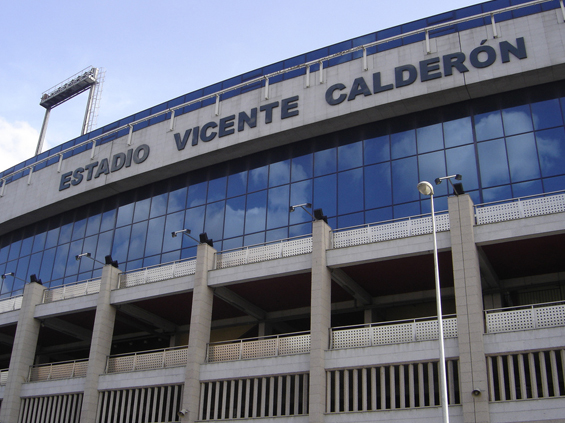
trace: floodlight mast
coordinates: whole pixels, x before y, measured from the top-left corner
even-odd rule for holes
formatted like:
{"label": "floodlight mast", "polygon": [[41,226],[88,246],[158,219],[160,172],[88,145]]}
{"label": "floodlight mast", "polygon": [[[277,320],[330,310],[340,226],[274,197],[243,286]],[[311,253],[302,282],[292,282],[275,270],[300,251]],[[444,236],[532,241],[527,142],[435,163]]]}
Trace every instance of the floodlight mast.
{"label": "floodlight mast", "polygon": [[76,74],[46,91],[41,95],[40,105],[46,109],[46,110],[35,154],[37,157],[42,151],[51,109],[84,92],[90,90],[89,98],[86,108],[81,134],[82,136],[90,127],[90,122],[93,121],[93,116],[96,112],[103,79],[103,73],[101,69],[89,66]]}

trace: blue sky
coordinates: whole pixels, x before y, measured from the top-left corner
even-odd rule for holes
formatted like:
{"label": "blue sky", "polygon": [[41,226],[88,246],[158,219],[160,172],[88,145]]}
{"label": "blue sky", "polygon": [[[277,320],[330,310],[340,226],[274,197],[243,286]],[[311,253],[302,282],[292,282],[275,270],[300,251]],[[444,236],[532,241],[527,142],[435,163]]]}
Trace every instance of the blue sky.
{"label": "blue sky", "polygon": [[[106,73],[98,119],[98,127],[181,95],[251,70],[322,47],[407,22],[477,3],[471,0],[404,0],[400,1],[354,0],[288,0],[284,1],[170,0],[166,2],[139,0],[100,0],[93,2],[62,0],[32,0],[3,1],[0,16],[0,171],[34,155],[45,111],[39,104],[41,93],[90,65],[104,68]],[[83,94],[52,110],[44,150],[80,135],[87,94]]]}

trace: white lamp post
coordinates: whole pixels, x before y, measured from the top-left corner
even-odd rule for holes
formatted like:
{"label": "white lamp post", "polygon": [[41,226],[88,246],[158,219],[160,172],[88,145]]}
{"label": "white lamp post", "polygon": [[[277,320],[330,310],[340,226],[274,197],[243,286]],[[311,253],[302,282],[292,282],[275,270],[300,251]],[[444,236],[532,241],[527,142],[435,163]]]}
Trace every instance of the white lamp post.
{"label": "white lamp post", "polygon": [[422,181],[417,186],[419,192],[423,195],[430,196],[431,202],[431,212],[433,233],[434,255],[435,284],[437,312],[438,316],[439,341],[440,347],[440,358],[439,362],[440,368],[440,379],[441,401],[443,420],[444,423],[449,423],[448,401],[447,386],[447,379],[445,357],[445,348],[442,318],[442,311],[440,285],[438,261],[438,256],[434,202],[434,192],[433,187],[428,181]]}

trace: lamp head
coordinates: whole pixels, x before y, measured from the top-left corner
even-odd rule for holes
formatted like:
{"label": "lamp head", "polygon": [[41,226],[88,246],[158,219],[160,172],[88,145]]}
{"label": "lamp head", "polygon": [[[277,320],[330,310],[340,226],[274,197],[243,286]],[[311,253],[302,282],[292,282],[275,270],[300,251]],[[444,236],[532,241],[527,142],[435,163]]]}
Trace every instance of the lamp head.
{"label": "lamp head", "polygon": [[[425,181],[421,181],[417,186],[418,191],[423,195],[425,195],[430,196],[434,194],[434,190],[432,185],[429,182]],[[436,182],[437,184],[437,179]]]}

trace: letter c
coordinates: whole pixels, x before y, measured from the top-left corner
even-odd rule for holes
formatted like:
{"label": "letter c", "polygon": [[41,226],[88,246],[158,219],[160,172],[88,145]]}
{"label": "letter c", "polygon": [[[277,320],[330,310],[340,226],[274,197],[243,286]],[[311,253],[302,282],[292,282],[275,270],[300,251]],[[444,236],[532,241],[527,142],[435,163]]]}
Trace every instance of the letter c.
{"label": "letter c", "polygon": [[339,83],[331,86],[330,86],[326,92],[325,98],[327,103],[330,105],[336,105],[342,103],[347,97],[347,95],[342,93],[336,98],[334,98],[334,92],[338,90],[343,90],[347,87],[343,84]]}

